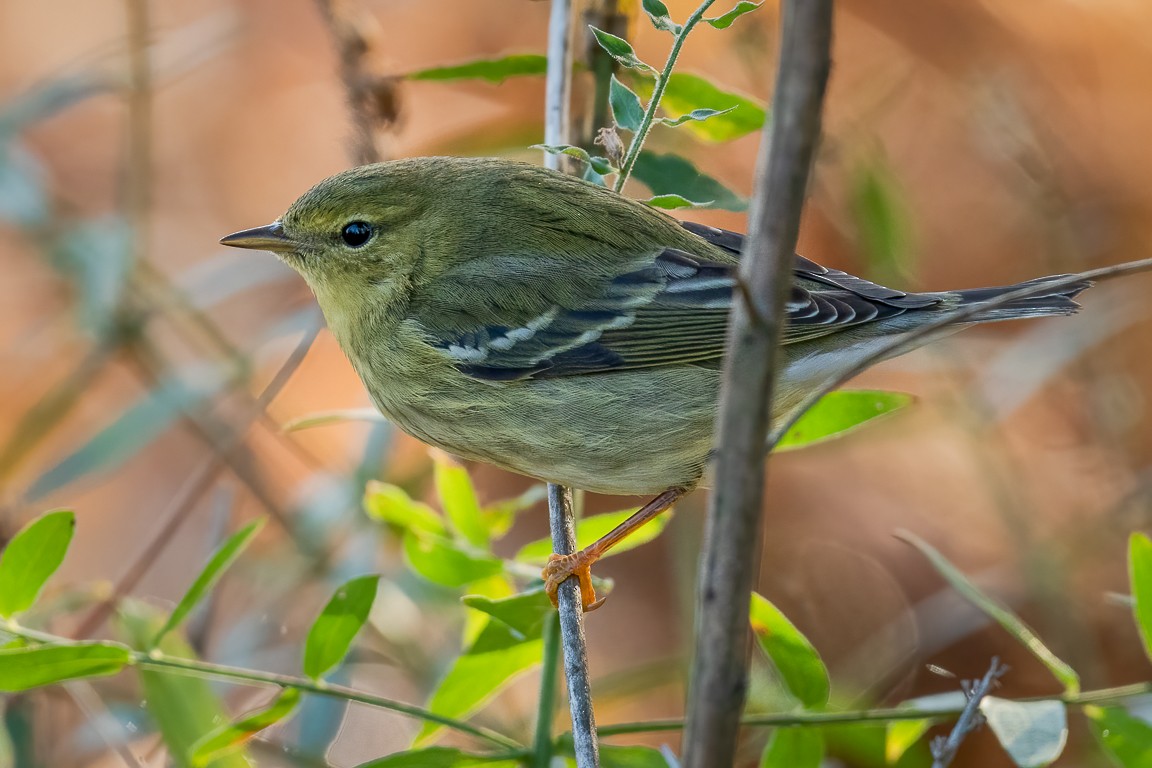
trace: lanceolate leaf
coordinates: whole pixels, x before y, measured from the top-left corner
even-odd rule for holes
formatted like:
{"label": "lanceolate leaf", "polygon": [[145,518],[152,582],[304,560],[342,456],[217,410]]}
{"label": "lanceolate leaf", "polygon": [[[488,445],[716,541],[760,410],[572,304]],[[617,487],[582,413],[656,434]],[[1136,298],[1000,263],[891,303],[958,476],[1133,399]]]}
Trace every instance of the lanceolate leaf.
{"label": "lanceolate leaf", "polygon": [[711,207],[713,201],[696,202],[687,199],[680,195],[672,194],[664,194],[648,198],[641,201],[655,208],[666,209],[703,208]]}
{"label": "lanceolate leaf", "polygon": [[438,451],[433,452],[435,480],[437,491],[446,516],[457,533],[473,546],[487,549],[489,542],[489,535],[471,479],[463,465],[445,453]]}
{"label": "lanceolate leaf", "polygon": [[688,160],[678,155],[653,153],[648,151],[641,151],[633,170],[634,177],[646,185],[656,196],[675,195],[694,201],[711,201],[710,207],[736,211],[746,210],[747,201],[735,194],[717,180],[703,173]]}
{"label": "lanceolate leaf", "polygon": [[371,481],[367,484],[363,505],[368,516],[375,520],[406,530],[410,529],[445,536],[447,531],[443,518],[429,506],[413,499],[402,489],[397,486],[376,481]]}
{"label": "lanceolate leaf", "polygon": [[[703,122],[691,122],[685,125],[684,129],[700,139],[713,142],[723,142],[730,141],[760,130],[766,118],[766,111],[762,105],[747,97],[721,89],[703,77],[683,72],[675,72],[670,76],[660,106],[666,113],[677,114],[689,113],[702,108],[727,112]],[[647,98],[651,95],[653,84],[651,79],[639,77],[633,85],[641,97]]]}
{"label": "lanceolate leaf", "polygon": [[430,68],[409,73],[404,76],[410,80],[427,80],[444,81],[470,79],[480,79],[499,84],[509,77],[522,76],[541,76],[546,74],[547,64],[547,57],[539,54],[515,54],[496,59],[477,60],[456,65]]}
{"label": "lanceolate leaf", "polygon": [[980,708],[993,732],[1013,761],[1020,768],[1042,768],[1054,762],[1062,753],[1068,734],[1065,706],[1062,702],[1053,700],[1026,702],[1012,701],[989,696],[980,701]]}
{"label": "lanceolate leaf", "polygon": [[194,768],[205,768],[219,757],[229,754],[241,748],[253,737],[261,731],[290,717],[299,706],[301,695],[298,689],[287,688],[282,690],[268,705],[234,722],[219,727],[204,736],[191,749],[190,761]]}
{"label": "lanceolate leaf", "polygon": [[750,611],[750,621],[758,645],[773,663],[791,694],[809,709],[824,707],[828,700],[830,685],[827,670],[817,651],[800,631],[769,600],[753,592]]}
{"label": "lanceolate leaf", "polygon": [[538,144],[531,147],[555,155],[566,155],[575,157],[589,164],[590,168],[598,174],[605,175],[616,172],[607,159],[599,156],[592,156],[585,150],[579,147],[568,145],[550,145]]}
{"label": "lanceolate leaf", "polygon": [[347,654],[355,637],[366,622],[376,594],[379,577],[374,574],[351,579],[337,590],[311,628],[306,641],[303,662],[304,674],[314,679],[319,679],[342,661]]}
{"label": "lanceolate leaf", "polygon": [[1094,732],[1107,751],[1113,756],[1122,768],[1145,768],[1152,765],[1152,724],[1134,715],[1122,707],[1117,706],[1109,707],[1087,706],[1083,711],[1088,718]]}
{"label": "lanceolate leaf", "polygon": [[732,111],[735,107],[723,110],[718,110],[703,108],[694,110],[687,114],[674,118],[659,118],[657,122],[670,127],[675,127],[691,121],[696,121],[698,122],[726,114]]}
{"label": "lanceolate leaf", "polygon": [[634,92],[612,75],[610,80],[609,99],[614,121],[619,127],[629,131],[636,131],[641,125],[645,111],[640,99]]}
{"label": "lanceolate leaf", "polygon": [[545,620],[556,612],[542,587],[500,599],[494,599],[480,595],[467,595],[462,598],[462,602],[469,607],[482,612],[504,623],[524,639],[534,639],[541,636]]}
{"label": "lanceolate leaf", "polygon": [[733,9],[718,17],[708,18],[704,19],[705,22],[718,29],[727,29],[737,18],[757,9],[764,3],[760,2],[752,2],[749,0],[741,0]]}
{"label": "lanceolate leaf", "polygon": [[1152,539],[1142,533],[1132,533],[1129,542],[1129,560],[1130,580],[1134,604],[1133,610],[1137,625],[1146,652],[1152,659]]}
{"label": "lanceolate leaf", "polygon": [[775,446],[775,450],[791,450],[826,441],[845,435],[873,420],[904,408],[914,401],[914,397],[905,393],[865,390],[839,390],[827,394],[802,416]]}
{"label": "lanceolate leaf", "polygon": [[682,30],[681,26],[672,21],[668,8],[661,0],[643,0],[643,9],[655,28],[662,31],[668,31],[678,36]]}
{"label": "lanceolate leaf", "polygon": [[823,759],[824,749],[823,735],[818,729],[790,727],[775,729],[761,757],[760,768],[819,768]]}
{"label": "lanceolate leaf", "polygon": [[593,33],[599,45],[623,67],[654,73],[654,69],[639,59],[632,47],[626,40],[594,27],[589,27]]}
{"label": "lanceolate leaf", "polygon": [[223,575],[226,570],[244,550],[263,526],[264,520],[260,519],[251,523],[227,539],[214,553],[207,564],[173,611],[152,643],[153,647],[157,646],[165,634],[177,627],[197,606],[202,599],[207,595]]}
{"label": "lanceolate leaf", "polygon": [[22,528],[11,540],[0,554],[0,616],[10,618],[32,607],[45,583],[61,564],[71,541],[75,525],[75,514],[69,510],[56,510],[40,516]]}
{"label": "lanceolate leaf", "polygon": [[97,642],[82,642],[71,644],[33,646],[0,650],[0,692],[13,693],[48,685],[84,678],[113,675],[131,663],[130,649],[117,643]]}

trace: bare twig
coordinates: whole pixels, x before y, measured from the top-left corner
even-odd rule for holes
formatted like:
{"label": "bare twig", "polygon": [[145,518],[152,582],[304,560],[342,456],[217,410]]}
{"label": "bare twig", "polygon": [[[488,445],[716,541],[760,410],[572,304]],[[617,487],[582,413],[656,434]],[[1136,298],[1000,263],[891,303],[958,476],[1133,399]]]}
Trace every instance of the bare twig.
{"label": "bare twig", "polygon": [[718,425],[715,489],[711,497],[698,594],[694,658],[687,710],[683,766],[693,768],[733,764],[739,720],[746,695],[749,605],[760,538],[762,490],[766,470],[762,450],[770,424],[773,383],[783,311],[791,283],[792,262],[807,183],[820,132],[821,108],[830,66],[832,0],[786,0],[783,9],[782,45],[771,120],[762,140],[756,190],[750,217],[750,234],[741,266],[741,277],[755,296],[765,297],[761,319],[745,302],[736,302],[730,323]]}
{"label": "bare twig", "polygon": [[377,163],[385,157],[377,143],[377,130],[395,124],[399,117],[398,78],[384,74],[378,61],[379,41],[384,37],[374,17],[353,8],[351,0],[316,0],[321,12],[330,29],[339,57],[340,76],[344,86],[354,132],[350,151],[354,164]]}
{"label": "bare twig", "polygon": [[962,742],[967,735],[982,725],[983,717],[980,712],[980,703],[997,684],[999,678],[1007,672],[1008,668],[1000,663],[998,658],[993,657],[989,669],[983,678],[974,684],[965,682],[962,686],[967,702],[957,722],[947,738],[938,736],[931,744],[931,752],[934,760],[932,768],[948,768],[955,756]]}

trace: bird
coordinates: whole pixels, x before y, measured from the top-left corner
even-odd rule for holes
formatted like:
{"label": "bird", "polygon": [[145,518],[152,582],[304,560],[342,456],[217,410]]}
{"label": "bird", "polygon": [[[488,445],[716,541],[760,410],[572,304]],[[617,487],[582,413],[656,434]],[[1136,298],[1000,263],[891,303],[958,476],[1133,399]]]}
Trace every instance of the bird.
{"label": "bird", "polygon": [[[571,555],[553,555],[542,574],[554,604],[559,583],[577,577],[585,611],[599,606],[589,568],[605,551],[696,487],[708,486],[729,313],[742,295],[738,272],[745,235],[684,221],[599,185],[537,166],[495,158],[417,157],[356,167],[318,182],[271,224],[235,232],[220,240],[226,246],[271,251],[300,274],[313,291],[330,329],[379,411],[407,433],[438,449],[527,476],[597,493],[654,497],[606,537]],[[908,292],[892,289],[795,255],[772,411],[777,421],[796,411],[813,389],[870,359],[894,340],[958,311],[968,310],[955,330],[977,323],[1074,314],[1075,296],[1093,283],[1061,274],[1010,286],[931,292]],[[980,310],[978,306],[1028,285],[1032,294]]]}

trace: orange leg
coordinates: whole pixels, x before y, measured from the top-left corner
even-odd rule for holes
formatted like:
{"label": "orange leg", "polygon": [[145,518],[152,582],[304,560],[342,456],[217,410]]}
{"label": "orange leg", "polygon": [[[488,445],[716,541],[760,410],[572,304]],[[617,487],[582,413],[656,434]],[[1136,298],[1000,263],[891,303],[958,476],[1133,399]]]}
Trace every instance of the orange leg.
{"label": "orange leg", "polygon": [[580,584],[582,606],[585,612],[594,610],[604,603],[605,598],[597,599],[590,572],[591,565],[603,556],[607,551],[630,535],[641,526],[669,508],[690,489],[674,488],[659,494],[621,524],[591,545],[570,555],[551,554],[542,574],[546,591],[555,607],[558,603],[557,592],[561,583],[574,576]]}

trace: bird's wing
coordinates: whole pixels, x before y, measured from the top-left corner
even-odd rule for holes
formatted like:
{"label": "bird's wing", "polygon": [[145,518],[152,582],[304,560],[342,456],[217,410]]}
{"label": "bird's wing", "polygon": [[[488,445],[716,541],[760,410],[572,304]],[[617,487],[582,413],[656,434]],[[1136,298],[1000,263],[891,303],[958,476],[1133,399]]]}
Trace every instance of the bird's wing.
{"label": "bird's wing", "polygon": [[[502,257],[500,273],[494,275],[485,259],[469,261],[436,278],[435,289],[414,303],[411,317],[462,372],[479,379],[500,381],[567,376],[676,364],[716,365],[724,353],[727,320],[737,288],[737,266],[707,260],[678,249],[668,248],[623,262],[615,273],[572,276],[561,259]],[[786,308],[785,344],[811,339],[936,303],[938,298],[904,294],[796,257],[795,280]],[[719,247],[739,253],[742,235],[693,224],[684,226]]]}

